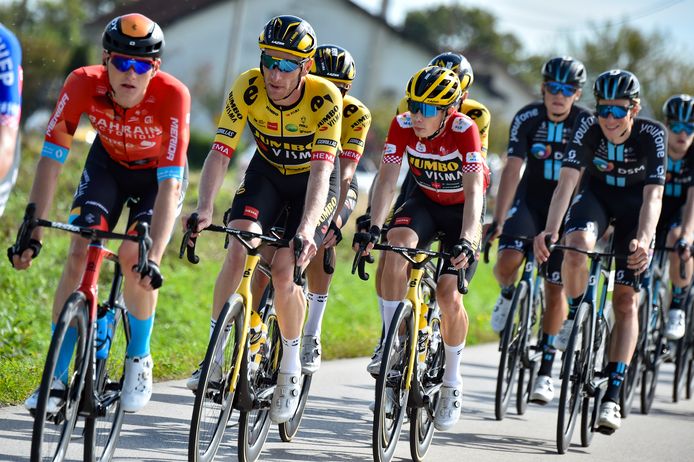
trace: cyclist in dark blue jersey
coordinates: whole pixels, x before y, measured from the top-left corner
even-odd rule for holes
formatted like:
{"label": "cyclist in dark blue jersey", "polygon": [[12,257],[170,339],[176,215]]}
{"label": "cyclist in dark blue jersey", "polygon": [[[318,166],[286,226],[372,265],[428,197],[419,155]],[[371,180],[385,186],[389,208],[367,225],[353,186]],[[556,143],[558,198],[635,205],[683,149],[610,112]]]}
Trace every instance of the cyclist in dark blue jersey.
{"label": "cyclist in dark blue jersey", "polygon": [[[591,116],[588,110],[576,104],[586,80],[586,70],[581,62],[570,57],[554,57],[543,65],[542,101],[529,104],[518,111],[511,124],[507,154],[507,162],[502,173],[493,221],[488,231],[490,238],[495,238],[502,232],[508,236],[534,236],[543,229],[547,216],[549,205],[547,198],[551,197],[559,178],[560,167],[575,123]],[[545,291],[547,299],[547,312],[544,318],[542,342],[544,355],[530,400],[544,405],[553,399],[554,391],[551,374],[555,353],[554,340],[566,315],[566,303],[561,280],[561,251],[555,251],[549,260]],[[503,236],[499,242],[498,259],[494,269],[495,276],[501,287],[501,293],[492,312],[491,322],[493,330],[500,332],[504,327],[510,309],[519,268],[523,260],[523,252],[528,244]]]}
{"label": "cyclist in dark blue jersey", "polygon": [[22,55],[20,44],[15,35],[0,22],[0,216],[2,216],[11,190],[17,177],[19,162],[19,147],[18,138],[21,107],[22,75],[21,59]]}
{"label": "cyclist in dark blue jersey", "polygon": [[[616,271],[613,301],[615,321],[605,374],[610,377],[600,410],[597,425],[599,430],[609,434],[621,426],[619,392],[637,341],[639,292],[634,277],[647,269],[662,201],[665,180],[667,135],[663,125],[658,122],[638,117],[640,85],[635,75],[625,70],[612,70],[600,74],[595,83],[596,114],[577,125],[562,165],[558,184],[553,194],[545,229],[534,240],[535,257],[542,263],[550,257],[544,238],[550,235],[552,242],[558,239],[561,222],[575,188],[581,178],[579,189],[568,211],[564,225],[564,238],[568,246],[591,250],[610,224],[614,226],[614,252],[628,258],[616,258]],[[557,339],[568,338],[588,280],[586,256],[567,250],[562,266],[562,278],[569,301],[569,318],[562,327]]]}
{"label": "cyclist in dark blue jersey", "polygon": [[[658,242],[677,247],[680,251],[670,253],[670,280],[672,284],[671,301],[665,333],[666,337],[671,340],[677,340],[683,337],[685,332],[685,319],[684,302],[694,266],[688,250],[692,241],[694,226],[694,100],[689,94],[671,96],[664,104],[663,109],[668,131],[668,146],[667,150],[668,160],[665,186],[662,209],[656,233]],[[680,258],[685,260],[685,278],[680,277]]]}

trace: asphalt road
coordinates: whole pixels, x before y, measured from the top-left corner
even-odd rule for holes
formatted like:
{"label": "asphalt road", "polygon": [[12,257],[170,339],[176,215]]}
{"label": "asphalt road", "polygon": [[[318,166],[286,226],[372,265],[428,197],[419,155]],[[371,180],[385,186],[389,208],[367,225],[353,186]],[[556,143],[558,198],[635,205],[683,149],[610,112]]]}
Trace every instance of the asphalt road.
{"label": "asphalt road", "polygon": [[[589,449],[580,447],[578,427],[574,436],[574,444],[566,455],[557,455],[554,437],[556,424],[556,401],[545,407],[531,405],[523,416],[515,415],[513,401],[507,418],[501,422],[495,421],[493,400],[498,357],[495,345],[466,348],[463,357],[463,417],[451,431],[435,435],[427,461],[468,460],[531,462],[554,461],[694,461],[694,399],[673,404],[670,399],[674,366],[667,364],[663,367],[656,400],[649,416],[639,415],[637,406],[618,432],[608,437],[597,433]],[[260,459],[266,461],[366,461],[371,459],[371,437],[372,415],[368,408],[373,395],[374,380],[365,372],[366,358],[325,362],[315,376],[307,409],[299,434],[291,443],[282,443],[274,427]],[[151,403],[140,413],[127,415],[114,461],[171,461],[186,460],[189,423],[194,396],[185,388],[183,380],[156,384]],[[0,461],[28,461],[32,420],[23,407],[0,408]],[[236,428],[230,427],[216,460],[236,460]],[[394,461],[409,460],[408,432],[405,428]],[[70,447],[70,460],[81,460],[82,440],[77,435]]]}

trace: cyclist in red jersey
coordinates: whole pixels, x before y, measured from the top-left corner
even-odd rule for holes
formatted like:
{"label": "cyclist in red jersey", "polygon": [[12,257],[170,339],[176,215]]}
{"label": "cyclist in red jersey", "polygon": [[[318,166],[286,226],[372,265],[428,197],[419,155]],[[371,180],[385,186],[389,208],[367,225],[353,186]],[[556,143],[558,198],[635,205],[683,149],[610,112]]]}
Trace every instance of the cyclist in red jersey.
{"label": "cyclist in red jersey", "polygon": [[[482,156],[479,131],[471,118],[456,111],[462,92],[458,76],[451,69],[429,66],[416,73],[407,85],[408,111],[396,116],[391,125],[384,148],[382,163],[372,197],[372,225],[369,232],[355,234],[355,243],[369,242],[367,252],[378,239],[395,192],[400,165],[405,155],[417,186],[409,192],[402,206],[394,212],[387,235],[388,243],[397,246],[425,248],[439,232],[443,232],[442,242],[444,251],[450,252],[454,245],[460,245],[463,251],[444,266],[437,285],[436,297],[442,312],[442,333],[445,351],[445,369],[440,399],[435,412],[434,425],[439,430],[447,430],[459,420],[462,402],[462,382],[459,372],[460,356],[465,343],[468,325],[467,315],[457,288],[457,271],[468,266],[465,278],[469,281],[474,271],[474,256],[479,246],[484,194],[488,169]],[[384,312],[395,313],[390,305],[396,306],[405,298],[408,262],[395,253],[386,253],[383,283]],[[386,333],[392,319],[384,319]]]}
{"label": "cyclist in red jersey", "polygon": [[[47,128],[43,147],[29,201],[35,203],[38,218],[49,214],[58,176],[66,159],[81,115],[86,114],[98,135],[90,149],[69,217],[70,223],[109,230],[115,227],[124,205],[129,204],[128,230],[132,232],[139,221],[151,223],[152,245],[147,266],[140,274],[131,269],[138,260],[137,243],[124,242],[119,249],[119,257],[125,279],[124,296],[131,328],[131,339],[126,352],[125,375],[121,404],[126,412],[136,412],[149,401],[152,391],[150,340],[158,291],[162,281],[159,265],[174,224],[181,195],[189,133],[190,94],[184,84],[160,69],[160,58],[164,45],[163,31],[155,22],[140,14],[128,14],[114,19],[107,25],[102,37],[104,64],[77,68],[66,80]],[[84,270],[88,240],[75,236],[71,242],[65,267],[55,295],[53,307],[53,327],[68,296],[77,286]],[[34,231],[30,247],[10,257],[15,269],[27,269],[41,248],[42,227]],[[76,336],[76,329],[70,329],[59,355],[57,370],[64,370],[65,377],[54,381],[57,387],[65,383]],[[24,403],[29,410],[36,408],[37,392]],[[49,408],[59,408],[61,398],[51,396]]]}

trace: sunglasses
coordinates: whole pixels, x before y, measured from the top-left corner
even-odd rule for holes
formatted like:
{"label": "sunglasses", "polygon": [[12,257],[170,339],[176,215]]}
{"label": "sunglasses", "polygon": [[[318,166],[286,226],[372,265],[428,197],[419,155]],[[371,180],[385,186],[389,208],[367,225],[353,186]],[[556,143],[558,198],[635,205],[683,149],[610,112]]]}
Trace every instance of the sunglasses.
{"label": "sunglasses", "polygon": [[140,75],[148,72],[154,67],[154,61],[149,59],[140,59],[117,55],[110,55],[110,62],[119,72],[127,72],[131,67],[135,72],[135,73]]}
{"label": "sunglasses", "polygon": [[439,106],[408,100],[408,109],[410,113],[414,115],[418,112],[422,114],[422,116],[426,118],[430,118],[436,116],[439,111],[443,111],[445,108]]}
{"label": "sunglasses", "polygon": [[600,104],[596,106],[596,112],[599,118],[607,118],[611,113],[614,119],[621,119],[625,117],[629,112],[633,105],[624,106],[614,105],[600,105]]}
{"label": "sunglasses", "polygon": [[547,81],[544,85],[548,92],[553,95],[556,95],[561,92],[563,96],[568,97],[573,96],[577,92],[578,88],[572,85],[553,81]]}
{"label": "sunglasses", "polygon": [[678,121],[672,121],[668,123],[669,130],[675,134],[679,134],[685,131],[688,136],[694,134],[694,123],[689,123]]}
{"label": "sunglasses", "polygon": [[261,52],[261,65],[271,70],[276,68],[283,72],[287,73],[292,72],[298,69],[306,60],[298,61],[287,59],[277,58]]}

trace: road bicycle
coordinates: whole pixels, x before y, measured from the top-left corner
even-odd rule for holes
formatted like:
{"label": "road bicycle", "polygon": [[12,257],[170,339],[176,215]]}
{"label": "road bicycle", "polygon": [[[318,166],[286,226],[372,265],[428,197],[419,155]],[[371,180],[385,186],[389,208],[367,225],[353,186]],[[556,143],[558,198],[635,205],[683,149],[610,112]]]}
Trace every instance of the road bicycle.
{"label": "road bicycle", "polygon": [[[37,407],[31,412],[34,417],[31,452],[31,461],[53,460],[62,461],[65,457],[79,416],[84,417],[84,461],[109,461],[114,453],[125,414],[120,404],[123,381],[125,351],[130,338],[129,324],[122,298],[122,286],[123,278],[117,254],[104,247],[102,239],[126,240],[138,243],[139,249],[138,263],[134,269],[139,272],[147,265],[147,253],[151,245],[147,223],[137,223],[136,235],[116,233],[35,218],[35,204],[28,204],[14,247],[7,251],[14,253],[29,248],[32,231],[38,226],[70,232],[90,240],[85,270],[78,289],[69,296],[60,314],[52,336],[40,384]],[[58,357],[69,327],[76,328],[76,342],[68,372],[67,387],[62,393],[55,390],[54,384],[64,371],[56,371]],[[108,310],[113,318],[109,351],[105,354],[97,354],[96,322],[98,314],[105,315]],[[114,266],[109,297],[103,304],[97,304],[99,277],[104,259],[113,262]],[[48,399],[57,395],[63,398],[63,403],[55,414],[47,412]]]}
{"label": "road bicycle", "polygon": [[[500,355],[495,394],[495,416],[497,420],[502,420],[506,414],[511,397],[514,384],[517,376],[516,399],[516,410],[519,415],[524,414],[539,370],[543,353],[541,342],[542,326],[545,310],[544,287],[541,274],[535,262],[532,246],[533,238],[505,235],[501,236],[515,240],[524,245],[523,260],[523,271],[514,293],[505,326],[501,333],[499,344]],[[484,261],[488,264],[491,242],[487,241],[484,245]]]}
{"label": "road bicycle", "polygon": [[[451,254],[427,250],[392,246],[385,244],[375,244],[372,249],[395,252],[404,257],[411,265],[406,298],[397,308],[383,344],[383,355],[380,371],[376,381],[376,394],[372,435],[373,458],[377,462],[387,462],[391,460],[395,451],[406,413],[410,422],[410,453],[414,461],[423,461],[432,441],[434,430],[434,415],[440,395],[445,364],[445,353],[443,347],[440,327],[441,322],[437,303],[432,303],[431,294],[435,294],[435,280],[426,272],[427,264],[434,258],[438,258],[440,262],[451,258]],[[366,246],[361,244],[353,262],[352,273],[358,270],[361,279],[368,280],[368,275],[364,270],[365,258],[362,254]],[[464,270],[460,270],[458,276],[458,290],[462,293],[467,293]],[[459,254],[462,249],[454,249],[454,253]]]}
{"label": "road bicycle", "polygon": [[[619,256],[612,253],[590,251],[570,246],[555,244],[548,247],[551,251],[557,249],[572,251],[585,254],[590,261],[588,284],[582,300],[576,312],[572,330],[565,350],[562,356],[561,378],[562,382],[558,406],[558,414],[556,438],[558,453],[564,454],[570,444],[579,413],[581,414],[581,443],[584,448],[590,446],[595,430],[606,431],[595,427],[601,403],[609,378],[603,371],[607,363],[607,354],[611,329],[611,306],[607,299],[614,286],[614,272],[611,268],[613,260]],[[608,248],[612,248],[611,239]]]}
{"label": "road bicycle", "polygon": [[[233,409],[240,411],[238,425],[238,457],[240,461],[254,461],[258,459],[268,435],[270,425],[269,410],[276,383],[282,352],[280,332],[273,306],[273,298],[271,285],[266,289],[257,314],[267,329],[266,336],[260,341],[250,330],[254,304],[251,288],[251,281],[255,271],[260,270],[270,278],[270,268],[260,257],[260,245],[254,246],[250,241],[259,240],[263,246],[288,247],[290,242],[275,235],[265,235],[211,224],[204,230],[226,233],[225,248],[232,237],[238,240],[247,250],[242,278],[238,288],[225,304],[217,320],[201,369],[199,383],[196,393],[189,437],[189,460],[205,462],[213,460],[218,450]],[[311,377],[302,374],[302,393],[297,411],[289,421],[280,425],[280,434],[283,440],[288,441],[296,434],[303,414],[310,385]],[[190,236],[197,227],[197,217],[194,213],[188,223],[188,230],[184,235],[181,246],[180,257],[186,252],[189,262],[196,263],[200,260],[195,253],[195,239]],[[300,285],[304,282],[299,268],[295,267],[294,282]],[[296,238],[293,242],[295,257],[301,252],[301,240]]]}
{"label": "road bicycle", "polygon": [[691,399],[694,389],[694,319],[694,311],[693,307],[694,301],[694,287],[691,283],[687,290],[688,290],[687,298],[684,306],[686,323],[684,336],[673,343],[671,351],[675,365],[675,371],[673,381],[673,389],[672,394],[673,402],[679,402],[682,398]]}

